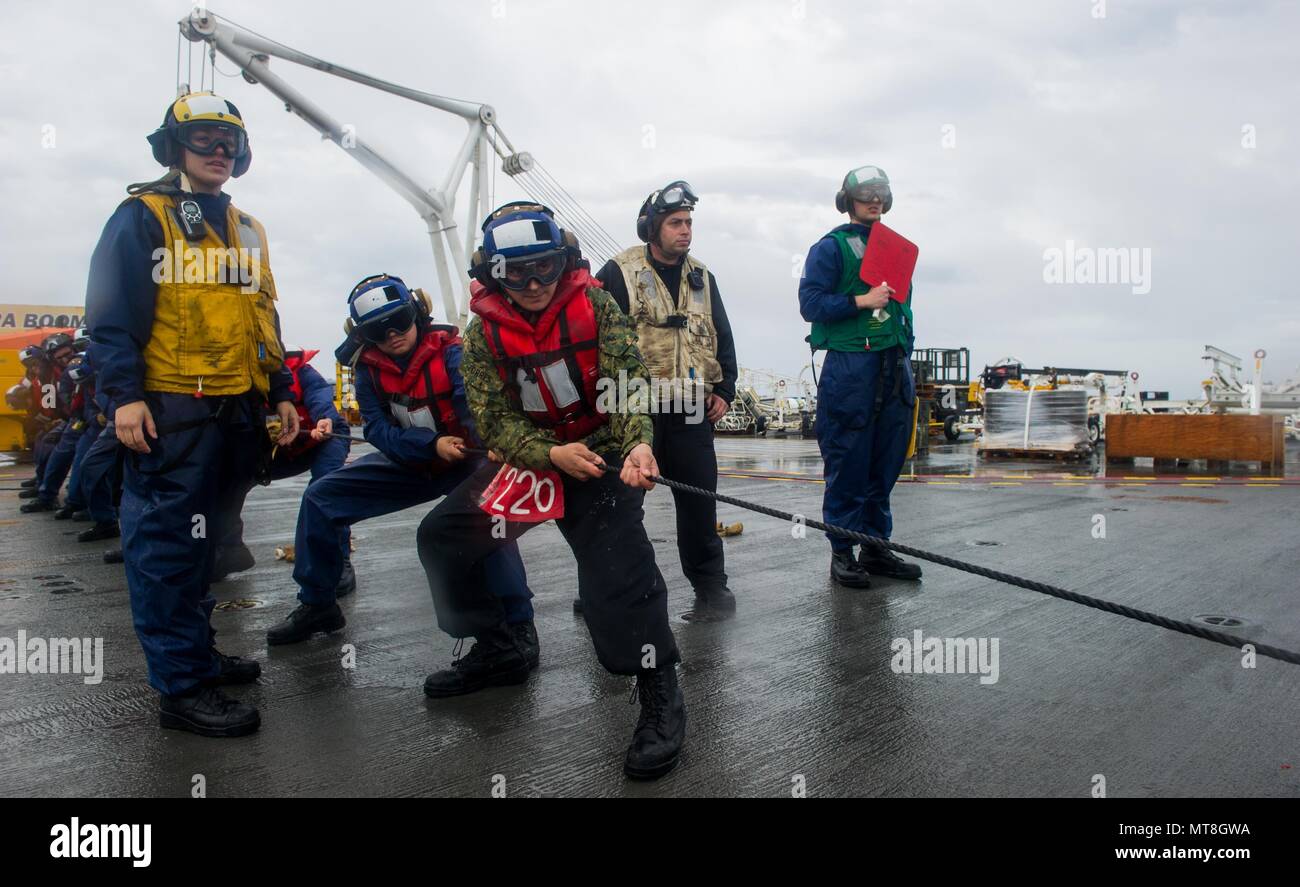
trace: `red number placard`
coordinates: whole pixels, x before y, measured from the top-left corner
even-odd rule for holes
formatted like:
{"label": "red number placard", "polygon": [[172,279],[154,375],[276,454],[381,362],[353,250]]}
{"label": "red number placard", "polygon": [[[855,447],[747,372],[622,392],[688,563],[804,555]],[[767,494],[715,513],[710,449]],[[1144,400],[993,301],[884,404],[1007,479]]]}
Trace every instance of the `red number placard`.
{"label": "red number placard", "polygon": [[502,466],[481,497],[479,505],[487,514],[503,516],[508,521],[528,523],[537,523],[564,517],[564,499],[561,478],[557,472],[548,470],[538,471],[517,468],[508,464]]}

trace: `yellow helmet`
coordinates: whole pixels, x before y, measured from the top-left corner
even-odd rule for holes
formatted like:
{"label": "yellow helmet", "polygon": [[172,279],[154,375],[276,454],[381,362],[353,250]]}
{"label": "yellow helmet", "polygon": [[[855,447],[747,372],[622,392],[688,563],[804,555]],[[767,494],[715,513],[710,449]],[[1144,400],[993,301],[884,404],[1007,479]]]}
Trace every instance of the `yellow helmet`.
{"label": "yellow helmet", "polygon": [[181,96],[168,106],[162,124],[147,137],[156,160],[164,166],[176,166],[179,162],[179,148],[183,147],[195,153],[206,156],[215,153],[220,146],[233,161],[232,175],[237,177],[246,172],[251,162],[251,151],[244,122],[237,108],[230,102],[210,92],[195,92]]}

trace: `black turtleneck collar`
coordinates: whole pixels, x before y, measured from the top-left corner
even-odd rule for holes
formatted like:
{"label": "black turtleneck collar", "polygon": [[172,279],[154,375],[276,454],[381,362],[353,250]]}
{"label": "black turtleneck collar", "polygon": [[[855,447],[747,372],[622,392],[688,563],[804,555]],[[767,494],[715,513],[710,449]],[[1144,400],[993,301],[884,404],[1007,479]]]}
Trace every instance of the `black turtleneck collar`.
{"label": "black turtleneck collar", "polygon": [[674,262],[665,263],[656,259],[648,243],[645,248],[645,252],[648,263],[657,271],[667,271],[671,272],[681,267],[684,263],[686,257],[685,254]]}

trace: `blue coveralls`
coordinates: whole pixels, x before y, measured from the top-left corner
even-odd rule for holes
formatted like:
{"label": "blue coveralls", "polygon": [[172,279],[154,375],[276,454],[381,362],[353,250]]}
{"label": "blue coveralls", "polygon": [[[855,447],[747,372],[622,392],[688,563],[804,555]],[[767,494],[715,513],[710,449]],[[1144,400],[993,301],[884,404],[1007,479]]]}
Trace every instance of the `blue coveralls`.
{"label": "blue coveralls", "polygon": [[67,424],[59,440],[50,451],[38,487],[38,499],[45,501],[57,500],[59,492],[72,469],[79,445],[84,435],[85,427],[79,429],[75,427],[83,416],[68,409],[75,395],[75,387],[66,374],[59,381],[59,398],[68,415]]}
{"label": "blue coveralls", "polygon": [[[101,409],[97,400],[97,392],[93,384],[88,383],[83,389],[85,395],[81,417],[85,424],[85,428],[77,445],[68,482],[66,504],[74,510],[79,511],[87,509],[89,500],[84,488],[84,471],[86,457],[104,429],[99,423]],[[83,364],[93,372],[93,363],[89,350],[83,357]]]}
{"label": "blue coveralls", "polygon": [[[34,475],[38,492],[43,479],[50,455],[57,444],[57,440],[50,443],[48,431],[41,431],[35,435],[33,442],[33,454],[35,469]],[[48,367],[41,371],[33,378],[29,376],[32,387],[31,395],[35,402],[39,406],[42,396],[44,385],[49,383],[52,376],[52,369]]]}
{"label": "blue coveralls", "polygon": [[92,519],[97,522],[111,522],[118,518],[116,503],[122,481],[122,460],[125,449],[116,436],[115,425],[111,422],[102,428],[80,464],[80,494]]}
{"label": "blue coveralls", "polygon": [[75,511],[87,510],[88,499],[84,490],[84,466],[86,457],[103,431],[103,426],[99,425],[97,412],[87,411],[86,426],[77,444],[68,481],[66,504]]}
{"label": "blue coveralls", "polygon": [[[113,414],[123,405],[143,400],[148,404],[160,434],[147,454],[126,453],[120,514],[123,550],[135,628],[146,658],[151,685],[164,694],[181,694],[221,672],[208,619],[215,603],[208,587],[216,540],[222,537],[219,491],[248,484],[265,437],[264,402],[291,401],[291,375],[285,370],[271,376],[269,399],[254,391],[239,395],[195,397],[191,395],[145,391],[143,349],[151,337],[157,290],[153,277],[154,250],[164,245],[162,228],[140,200],[122,203],[107,223],[91,260],[86,311],[96,356],[98,386],[108,397]],[[229,242],[226,230],[227,195],[195,194],[206,221],[223,241]]]}
{"label": "blue coveralls", "polygon": [[33,449],[38,497],[40,493],[40,488],[44,481],[45,472],[52,454],[58,444],[58,438],[51,442],[49,431],[44,431],[37,434],[33,444]]}
{"label": "blue coveralls", "polygon": [[[118,520],[116,503],[122,480],[122,457],[125,449],[116,436],[108,395],[97,387],[93,400],[93,411],[109,416],[109,423],[100,429],[78,466],[80,488],[77,493],[93,520],[99,523]],[[70,480],[69,500],[73,495]],[[96,418],[93,428],[99,426]]]}
{"label": "blue coveralls", "polygon": [[[270,462],[270,479],[274,481],[297,476],[309,470],[312,484],[343,466],[350,451],[350,442],[339,438],[327,438],[315,446],[291,458],[278,455]],[[308,364],[299,369],[299,380],[303,394],[302,403],[313,423],[302,431],[309,431],[321,419],[332,419],[334,434],[348,435],[351,430],[333,404],[334,386]],[[243,487],[235,492],[226,507],[225,533],[221,541],[222,547],[231,548],[243,545],[243,524],[241,513],[250,487]],[[340,531],[339,542],[344,559],[348,557],[350,546],[350,529],[346,526]]]}
{"label": "blue coveralls", "polygon": [[[388,514],[443,497],[469,478],[484,460],[473,456],[436,475],[427,468],[435,461],[438,432],[423,427],[401,428],[391,416],[380,393],[374,388],[369,373],[359,372],[356,377],[356,398],[365,423],[363,436],[380,452],[367,455],[308,486],[300,508],[296,535],[294,580],[300,585],[299,600],[310,605],[332,604],[342,570],[342,555],[337,542],[338,530],[366,519]],[[531,594],[517,546],[513,542],[483,561],[484,581],[502,602],[509,625],[532,620]],[[473,426],[460,373],[461,347],[453,344],[443,351],[457,415],[473,439]],[[407,360],[394,357],[399,366],[405,367]]]}
{"label": "blue coveralls", "polygon": [[[827,351],[818,385],[816,433],[824,464],[824,522],[888,540],[892,532],[891,493],[904,464],[911,434],[915,387],[910,360],[912,340],[905,345],[879,350]],[[850,294],[834,292],[843,272],[839,247],[831,238],[822,238],[809,252],[799,290],[801,314],[807,322],[831,323],[855,317],[859,310]],[[834,553],[851,553],[854,545],[850,540],[826,534]]]}

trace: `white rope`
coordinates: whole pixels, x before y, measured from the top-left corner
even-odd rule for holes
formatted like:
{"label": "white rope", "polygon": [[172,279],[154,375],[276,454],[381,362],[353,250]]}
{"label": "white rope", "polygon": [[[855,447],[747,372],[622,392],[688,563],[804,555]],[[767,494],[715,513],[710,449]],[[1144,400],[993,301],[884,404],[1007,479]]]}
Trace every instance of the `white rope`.
{"label": "white rope", "polygon": [[598,232],[605,243],[612,247],[615,253],[619,252],[621,248],[617,240],[604,229],[594,217],[582,205],[541,163],[537,162],[536,167],[569,201],[579,214],[583,216],[592,229]]}

